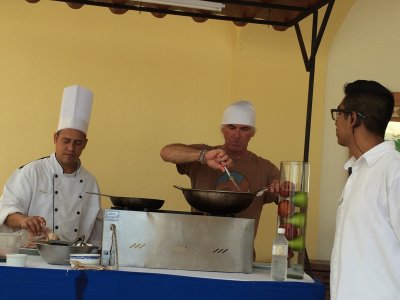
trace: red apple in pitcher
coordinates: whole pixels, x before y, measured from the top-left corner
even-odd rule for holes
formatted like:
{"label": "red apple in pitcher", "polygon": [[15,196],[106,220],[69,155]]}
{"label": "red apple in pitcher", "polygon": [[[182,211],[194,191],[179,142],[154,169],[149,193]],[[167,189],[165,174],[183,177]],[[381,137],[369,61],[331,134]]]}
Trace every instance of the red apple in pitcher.
{"label": "red apple in pitcher", "polygon": [[278,204],[278,215],[285,218],[290,217],[294,214],[295,208],[294,204],[291,201],[287,200],[280,200]]}
{"label": "red apple in pitcher", "polygon": [[280,196],[284,198],[287,198],[292,196],[295,192],[295,184],[289,181],[285,181],[280,183],[279,192]]}
{"label": "red apple in pitcher", "polygon": [[289,248],[288,251],[288,260],[290,260],[293,256],[294,258],[294,251],[293,250]]}
{"label": "red apple in pitcher", "polygon": [[291,224],[287,223],[283,223],[285,224],[282,224],[278,227],[285,228],[285,236],[288,241],[291,240],[295,239],[298,236],[299,232],[297,228]]}

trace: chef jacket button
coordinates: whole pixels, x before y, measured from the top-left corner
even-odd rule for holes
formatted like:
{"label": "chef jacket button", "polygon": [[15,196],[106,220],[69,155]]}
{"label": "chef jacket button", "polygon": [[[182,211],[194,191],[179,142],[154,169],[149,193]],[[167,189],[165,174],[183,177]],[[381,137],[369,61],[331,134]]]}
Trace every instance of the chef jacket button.
{"label": "chef jacket button", "polygon": [[55,226],[55,229],[58,229],[58,226]]}
{"label": "chef jacket button", "polygon": [[58,176],[59,175],[55,174],[55,178],[58,178]]}
{"label": "chef jacket button", "polygon": [[75,229],[74,228],[74,232],[77,232],[79,230]]}
{"label": "chef jacket button", "polygon": [[78,216],[80,213],[80,211],[77,211]]}
{"label": "chef jacket button", "polygon": [[58,208],[55,208],[55,212],[59,211],[58,210]]}
{"label": "chef jacket button", "polygon": [[79,198],[82,198],[82,195],[79,195]]}
{"label": "chef jacket button", "polygon": [[55,194],[58,194],[58,191],[55,191]]}
{"label": "chef jacket button", "polygon": [[82,183],[83,181],[81,178],[80,182]]}

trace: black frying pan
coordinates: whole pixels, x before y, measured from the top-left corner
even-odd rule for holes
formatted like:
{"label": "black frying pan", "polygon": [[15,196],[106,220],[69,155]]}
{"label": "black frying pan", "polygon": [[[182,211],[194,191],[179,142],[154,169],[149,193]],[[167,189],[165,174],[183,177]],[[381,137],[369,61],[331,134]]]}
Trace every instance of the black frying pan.
{"label": "black frying pan", "polygon": [[179,186],[174,185],[174,187],[182,191],[184,195],[186,200],[190,205],[198,210],[208,213],[213,214],[235,214],[240,212],[248,208],[256,196],[261,196],[264,191],[269,190],[266,188],[264,188],[259,191],[254,193],[246,192],[221,191],[215,190],[206,190],[183,188]]}
{"label": "black frying pan", "polygon": [[117,207],[121,207],[134,210],[142,210],[149,209],[154,210],[158,209],[162,207],[165,201],[164,200],[154,199],[143,198],[127,197],[113,196],[105,194],[91,192],[87,192],[88,194],[92,194],[96,195],[105,196],[110,198],[113,205]]}

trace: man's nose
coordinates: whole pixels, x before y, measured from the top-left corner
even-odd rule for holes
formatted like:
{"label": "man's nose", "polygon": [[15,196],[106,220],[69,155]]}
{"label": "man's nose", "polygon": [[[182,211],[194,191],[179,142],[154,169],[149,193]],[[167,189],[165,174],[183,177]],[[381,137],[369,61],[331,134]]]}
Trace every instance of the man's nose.
{"label": "man's nose", "polygon": [[74,151],[75,146],[74,143],[68,143],[67,148],[68,150],[73,151]]}
{"label": "man's nose", "polygon": [[234,137],[239,138],[240,136],[240,130],[236,129],[234,132]]}

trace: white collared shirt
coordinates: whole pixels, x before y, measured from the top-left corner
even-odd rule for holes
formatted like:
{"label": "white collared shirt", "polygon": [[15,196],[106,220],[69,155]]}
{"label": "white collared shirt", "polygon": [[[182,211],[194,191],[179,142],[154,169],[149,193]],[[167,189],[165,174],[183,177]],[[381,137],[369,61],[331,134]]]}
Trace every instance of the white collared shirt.
{"label": "white collared shirt", "polygon": [[352,173],[347,180],[340,199],[338,205],[334,243],[331,259],[331,299],[338,300],[377,299],[382,300],[400,299],[400,153],[395,150],[394,142],[388,141],[380,144],[371,149],[357,160],[350,158],[345,165],[345,170],[352,166]]}
{"label": "white collared shirt", "polygon": [[42,216],[46,221],[46,226],[60,237],[61,239],[70,241],[85,234],[86,239],[90,242],[99,246],[101,245],[101,232],[102,228],[100,200],[98,195],[90,195],[85,192],[93,192],[98,193],[99,189],[95,177],[88,172],[83,166],[80,166],[76,172],[72,174],[64,174],[61,166],[56,159],[54,153],[50,156],[30,163],[16,170],[6,182],[2,196],[0,198],[0,231],[12,231],[3,223],[9,214],[18,212],[31,216]]}

